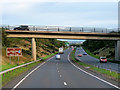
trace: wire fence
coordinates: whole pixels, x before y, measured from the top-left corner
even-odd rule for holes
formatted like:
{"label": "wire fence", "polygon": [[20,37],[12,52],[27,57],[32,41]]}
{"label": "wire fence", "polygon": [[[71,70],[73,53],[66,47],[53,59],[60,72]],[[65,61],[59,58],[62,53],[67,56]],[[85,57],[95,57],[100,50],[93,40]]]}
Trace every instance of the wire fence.
{"label": "wire fence", "polygon": [[[88,32],[103,33],[110,33],[114,32],[112,33],[119,32],[120,32],[120,28],[110,29],[106,28],[102,28],[88,27],[72,27],[58,26],[46,26],[32,25],[28,25],[30,26],[26,25],[27,26],[28,26],[29,31],[56,31],[60,32],[58,31],[69,32]],[[2,27],[8,30],[13,30],[17,27],[20,27],[20,25],[10,26],[12,25],[2,25]],[[24,24],[23,26],[25,26]]]}

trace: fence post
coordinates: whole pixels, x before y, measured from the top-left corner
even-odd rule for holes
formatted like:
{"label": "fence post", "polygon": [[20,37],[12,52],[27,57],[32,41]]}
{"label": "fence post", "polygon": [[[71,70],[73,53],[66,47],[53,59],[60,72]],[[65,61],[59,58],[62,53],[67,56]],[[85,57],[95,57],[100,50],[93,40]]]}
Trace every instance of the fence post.
{"label": "fence post", "polygon": [[10,27],[8,24],[8,29],[9,31]]}
{"label": "fence post", "polygon": [[81,28],[80,31],[81,33]]}
{"label": "fence post", "polygon": [[95,33],[95,29],[94,27],[94,31]]}
{"label": "fence post", "polygon": [[82,33],[83,31],[83,26],[82,28]]}
{"label": "fence post", "polygon": [[70,28],[70,33],[71,31],[71,26]]}
{"label": "fence post", "polygon": [[58,28],[58,33],[59,31],[59,26]]}

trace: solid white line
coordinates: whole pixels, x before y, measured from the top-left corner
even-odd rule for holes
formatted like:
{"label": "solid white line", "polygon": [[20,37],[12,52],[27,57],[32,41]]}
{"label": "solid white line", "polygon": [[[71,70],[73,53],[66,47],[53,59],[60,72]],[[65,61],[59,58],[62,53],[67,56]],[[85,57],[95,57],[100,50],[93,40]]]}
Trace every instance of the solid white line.
{"label": "solid white line", "polygon": [[95,78],[99,80],[112,86],[116,88],[120,89],[118,86],[111,84],[111,83],[100,78],[87,72],[78,67],[71,62],[69,58],[70,54],[70,52],[68,56],[68,61],[75,67],[81,71]]}
{"label": "solid white line", "polygon": [[64,83],[65,87],[67,84],[65,81]]}
{"label": "solid white line", "polygon": [[13,90],[19,86],[23,81],[35,71],[40,67],[45,64],[48,60],[52,59],[54,56],[52,57],[46,61],[41,64],[33,70],[28,74],[20,81],[11,89]]}

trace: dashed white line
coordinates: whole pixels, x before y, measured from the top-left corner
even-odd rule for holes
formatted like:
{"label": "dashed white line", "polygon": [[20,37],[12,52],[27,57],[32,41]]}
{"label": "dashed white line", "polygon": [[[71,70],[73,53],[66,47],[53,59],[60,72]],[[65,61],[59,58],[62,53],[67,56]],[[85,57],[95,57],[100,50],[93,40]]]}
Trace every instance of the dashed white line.
{"label": "dashed white line", "polygon": [[58,72],[59,72],[59,71],[58,70]]}
{"label": "dashed white line", "polygon": [[62,75],[59,76],[62,77]]}
{"label": "dashed white line", "polygon": [[64,85],[67,86],[67,84],[68,83],[64,82]]}

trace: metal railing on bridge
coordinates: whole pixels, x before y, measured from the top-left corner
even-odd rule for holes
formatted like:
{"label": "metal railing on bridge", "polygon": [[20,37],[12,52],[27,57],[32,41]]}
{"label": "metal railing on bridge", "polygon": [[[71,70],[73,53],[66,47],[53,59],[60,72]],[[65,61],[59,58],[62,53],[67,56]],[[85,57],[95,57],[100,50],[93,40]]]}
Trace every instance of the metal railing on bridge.
{"label": "metal railing on bridge", "polygon": [[[29,31],[58,31],[73,32],[88,32],[103,33],[108,33],[112,32],[110,33],[114,32],[112,33],[116,32],[120,32],[120,28],[109,29],[107,28],[102,28],[88,27],[73,27],[59,26],[46,26],[32,25],[28,25],[29,29]],[[8,30],[14,30],[15,27],[19,27],[20,25],[11,26],[9,25],[2,25],[2,27]]]}

